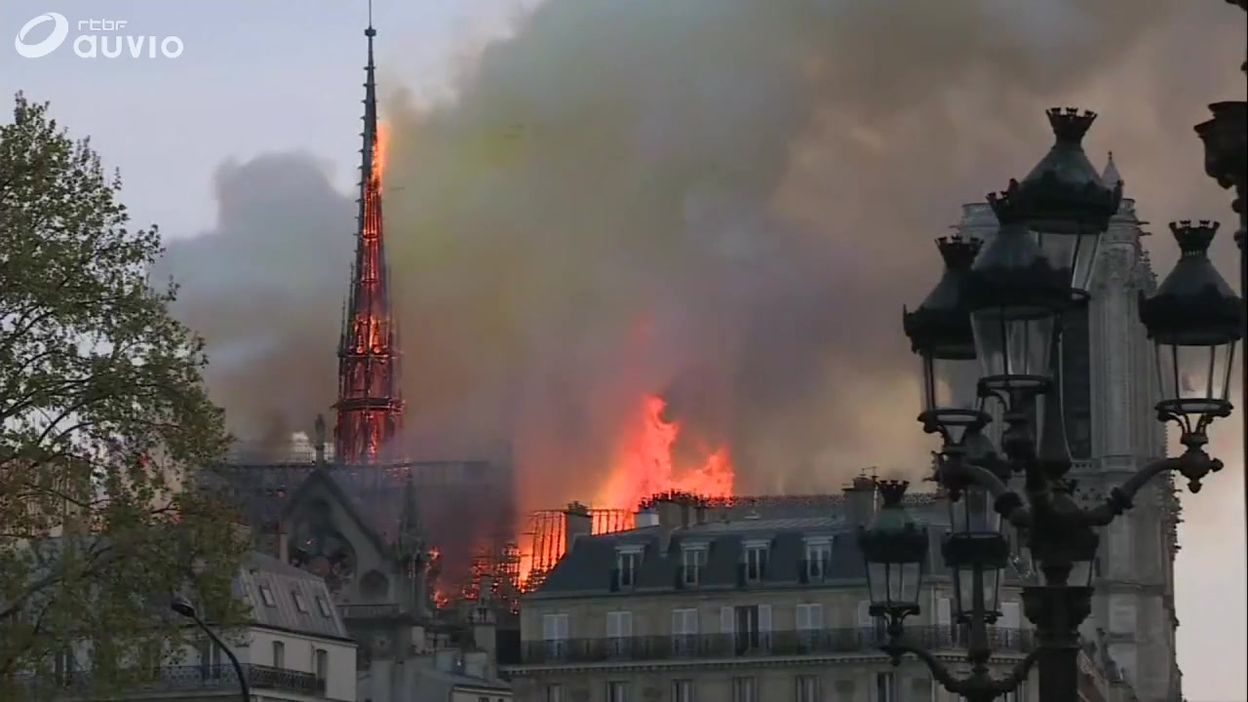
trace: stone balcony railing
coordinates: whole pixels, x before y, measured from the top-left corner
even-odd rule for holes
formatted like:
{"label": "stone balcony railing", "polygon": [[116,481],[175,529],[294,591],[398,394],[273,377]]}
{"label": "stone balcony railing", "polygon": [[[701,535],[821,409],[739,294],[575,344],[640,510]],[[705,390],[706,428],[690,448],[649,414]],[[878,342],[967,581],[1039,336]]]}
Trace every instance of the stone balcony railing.
{"label": "stone balcony railing", "polygon": [[[126,677],[135,680],[122,683],[103,684],[89,671],[58,672],[38,677],[29,677],[21,683],[33,700],[84,699],[128,699],[132,696],[150,696],[165,693],[178,693],[190,696],[197,692],[239,689],[238,677],[232,665],[169,666],[157,668],[149,674],[141,673]],[[326,682],[314,674],[267,666],[244,664],[243,669],[252,690],[276,690],[311,695],[325,695]]]}
{"label": "stone balcony railing", "polygon": [[[728,634],[673,635],[575,639],[521,642],[520,661],[503,661],[512,664],[533,665],[660,661],[686,659],[708,659],[865,653],[877,650],[885,637],[878,628],[844,628],[838,629],[774,631]],[[965,648],[965,632],[959,627],[915,626],[906,628],[906,641],[934,651]],[[994,652],[1020,655],[1034,648],[1031,630],[989,627],[990,645]]]}

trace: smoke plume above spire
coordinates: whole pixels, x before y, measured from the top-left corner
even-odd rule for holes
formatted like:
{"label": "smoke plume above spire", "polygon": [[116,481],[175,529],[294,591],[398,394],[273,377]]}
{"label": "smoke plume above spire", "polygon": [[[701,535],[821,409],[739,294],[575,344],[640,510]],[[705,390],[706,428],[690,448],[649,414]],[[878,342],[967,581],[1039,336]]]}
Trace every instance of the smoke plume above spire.
{"label": "smoke plume above spire", "polygon": [[[1199,146],[1189,134],[1204,102],[1224,97],[1237,61],[1233,28],[1218,28],[1220,8],[1121,0],[917,2],[667,0],[546,0],[464,69],[454,100],[429,106],[416,95],[391,94],[385,106],[395,134],[384,194],[388,253],[402,328],[410,452],[419,456],[481,455],[510,440],[518,466],[522,507],[541,507],[594,493],[621,425],[647,393],[662,394],[692,453],[727,444],[742,492],[829,489],[865,465],[918,474],[931,445],[912,422],[918,394],[899,320],[902,304],[918,302],[940,272],[933,239],[958,218],[958,205],[1025,173],[1049,145],[1044,107],[1076,103],[1102,113],[1087,144],[1094,157],[1114,147],[1130,193],[1159,218],[1187,214],[1196,200],[1221,213],[1221,196],[1193,175],[1177,186],[1161,176],[1173,167],[1199,174]],[[171,268],[185,282],[183,316],[207,335],[214,363],[209,380],[240,436],[271,426],[302,428],[333,401],[333,356],[339,306],[347,284],[352,208],[307,158],[271,156],[220,172],[220,231],[170,247]],[[378,44],[383,86],[403,82],[402,52],[386,45],[384,30]],[[1194,80],[1174,63],[1229,66],[1225,82]]]}

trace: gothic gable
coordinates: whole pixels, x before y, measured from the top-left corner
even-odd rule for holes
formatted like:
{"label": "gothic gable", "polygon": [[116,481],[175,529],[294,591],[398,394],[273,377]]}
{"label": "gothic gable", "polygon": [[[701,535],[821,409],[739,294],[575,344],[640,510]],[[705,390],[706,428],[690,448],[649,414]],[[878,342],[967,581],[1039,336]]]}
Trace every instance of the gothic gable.
{"label": "gothic gable", "polygon": [[308,477],[287,503],[281,519],[281,529],[287,541],[287,559],[294,565],[324,577],[336,596],[343,596],[357,589],[364,574],[386,569],[391,551],[360,517],[350,501],[325,470],[316,470]]}

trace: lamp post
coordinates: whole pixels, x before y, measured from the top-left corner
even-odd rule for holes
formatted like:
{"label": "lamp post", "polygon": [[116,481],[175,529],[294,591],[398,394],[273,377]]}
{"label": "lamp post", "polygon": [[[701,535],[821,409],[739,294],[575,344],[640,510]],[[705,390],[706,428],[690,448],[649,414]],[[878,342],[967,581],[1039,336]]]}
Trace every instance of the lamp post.
{"label": "lamp post", "polygon": [[180,595],[174,597],[171,602],[171,609],[180,615],[192,619],[195,623],[210,639],[216,645],[222,649],[230,660],[238,678],[241,695],[243,702],[250,702],[251,699],[247,677],[241,664],[234,652],[206,625],[198,615],[195,606],[186,598]]}
{"label": "lamp post", "polygon": [[[1204,451],[1209,423],[1230,414],[1229,375],[1236,345],[1243,334],[1244,304],[1207,259],[1207,249],[1218,228],[1213,222],[1181,222],[1170,225],[1183,255],[1153,296],[1140,302],[1141,321],[1156,346],[1160,397],[1156,407],[1158,420],[1179,426],[1184,454],[1147,463],[1093,508],[1079,506],[1066,475],[1071,466],[1057,391],[1061,387],[1060,365],[1051,363],[1063,311],[1088,300],[1087,277],[1099,232],[1104,231],[1121,198],[1121,186],[1102,183],[1076,142],[1095,116],[1069,109],[1047,112],[1058,141],[1031,176],[988,198],[1001,227],[968,268],[940,243],[947,270],[935,290],[914,313],[905,313],[904,328],[923,364],[925,395],[921,420],[925,430],[943,436],[935,476],[950,498],[952,530],[941,551],[953,574],[959,621],[970,627],[968,654],[972,676],[954,680],[931,654],[904,641],[903,620],[918,608],[896,608],[869,578],[878,613],[889,618],[889,642],[881,648],[895,660],[909,652],[924,660],[944,687],[973,700],[990,700],[1016,686],[1034,661],[1039,668],[1040,698],[1046,702],[1077,699],[1078,628],[1091,611],[1092,568],[1099,542],[1097,530],[1131,507],[1135,494],[1160,472],[1179,471],[1196,492],[1203,478],[1223,465]],[[1036,626],[1039,648],[1003,680],[989,677],[985,663],[990,655],[983,627],[995,619],[996,591],[1008,553],[997,525],[985,517],[993,512],[1011,522],[1027,547],[1043,582],[1023,588],[1024,613]],[[1006,425],[1000,455],[980,431],[989,417],[978,404],[972,414],[951,399],[976,386],[980,398],[1000,403]],[[982,376],[975,382],[961,375],[962,388],[946,388],[938,370],[950,360],[966,361],[966,344],[972,343]],[[885,534],[863,533],[863,548],[869,570],[884,557]],[[1024,476],[1021,492],[1007,485],[1013,472]]]}
{"label": "lamp post", "polygon": [[964,520],[954,514],[955,530],[944,539],[943,548],[946,560],[954,567],[958,623],[969,627],[969,644],[966,659],[971,665],[970,675],[961,678],[953,676],[946,665],[925,649],[907,641],[904,636],[904,618],[920,612],[918,600],[928,544],[927,531],[912,519],[901,504],[908,484],[904,481],[878,481],[877,486],[883,498],[883,505],[877,518],[870,528],[860,531],[859,540],[866,561],[871,615],[885,618],[889,639],[880,647],[897,665],[904,654],[916,655],[945,689],[972,702],[988,702],[1018,686],[1037,657],[1034,652],[1018,664],[1008,676],[998,679],[991,675],[987,664],[991,654],[986,626],[997,617],[996,604],[1000,572],[1008,555],[1008,544],[1000,533],[986,530],[994,521],[991,509],[983,513],[974,505],[989,506],[989,500],[977,500],[970,494],[978,490],[973,488],[962,499]]}
{"label": "lamp post", "polygon": [[[1238,214],[1239,228],[1235,235],[1239,250],[1239,269],[1240,295],[1248,295],[1248,193],[1248,103],[1243,100],[1214,103],[1209,106],[1213,118],[1194,127],[1205,147],[1205,172],[1224,188],[1235,188],[1232,210]],[[1240,362],[1242,402],[1248,403],[1248,356],[1241,354]],[[1243,435],[1242,465],[1248,467],[1248,411],[1241,415]],[[1244,10],[1248,12],[1248,3],[1244,0],[1226,0]],[[1248,511],[1248,480],[1244,482],[1245,507]],[[1240,69],[1248,73],[1248,61],[1244,61]],[[1244,524],[1248,530],[1248,518]]]}

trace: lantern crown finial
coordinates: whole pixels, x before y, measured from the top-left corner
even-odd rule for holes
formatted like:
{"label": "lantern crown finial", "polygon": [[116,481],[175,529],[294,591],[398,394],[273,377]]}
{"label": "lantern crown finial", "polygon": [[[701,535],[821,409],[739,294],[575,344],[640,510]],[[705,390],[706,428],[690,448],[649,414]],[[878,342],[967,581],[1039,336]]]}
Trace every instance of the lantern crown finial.
{"label": "lantern crown finial", "polygon": [[1019,188],[1019,182],[1011,178],[1007,190],[987,194],[986,198],[998,221],[1002,226],[1020,223],[1026,219],[1017,195]]}
{"label": "lantern crown finial", "polygon": [[876,484],[883,500],[883,508],[897,507],[901,505],[904,496],[910,481],[900,480],[878,480]]}
{"label": "lantern crown finial", "polygon": [[1183,255],[1201,255],[1206,253],[1220,226],[1220,222],[1208,220],[1199,220],[1194,222],[1190,220],[1182,220],[1175,222],[1170,222],[1169,227],[1178,244]]}
{"label": "lantern crown finial", "polygon": [[968,270],[982,246],[982,240],[975,238],[954,235],[936,238],[936,243],[946,267],[952,270]]}
{"label": "lantern crown finial", "polygon": [[1092,165],[1082,147],[1082,140],[1096,117],[1096,113],[1068,107],[1048,109],[1046,113],[1055,137],[1055,142],[1046,154],[1020,182],[1011,181],[1009,190],[1020,214],[1033,230],[1064,234],[1076,234],[1106,231],[1109,219],[1119,210],[1122,196],[1122,180],[1112,183],[1106,182]]}
{"label": "lantern crown finial", "polygon": [[1080,143],[1097,116],[1095,112],[1088,110],[1081,111],[1074,107],[1067,107],[1063,108],[1053,107],[1045,111],[1054,133],[1059,142],[1067,142]]}

